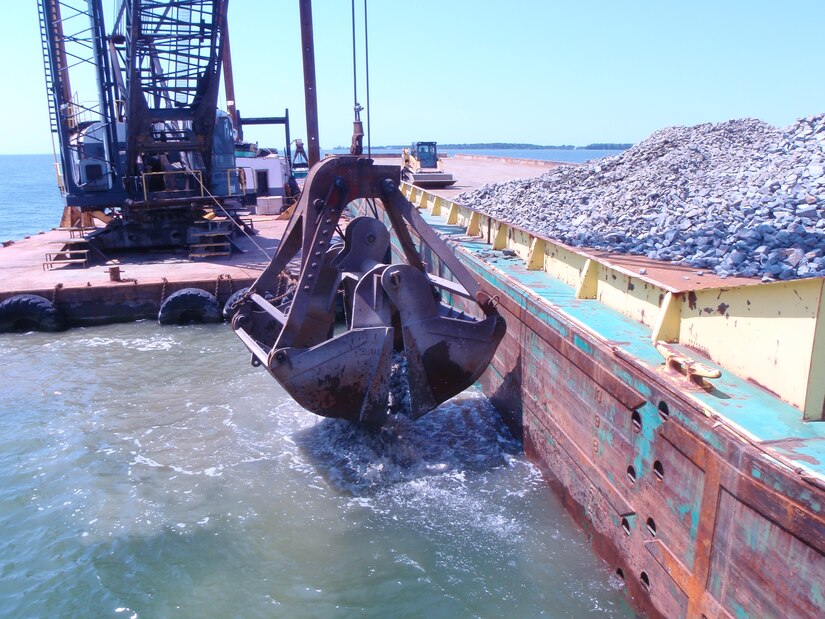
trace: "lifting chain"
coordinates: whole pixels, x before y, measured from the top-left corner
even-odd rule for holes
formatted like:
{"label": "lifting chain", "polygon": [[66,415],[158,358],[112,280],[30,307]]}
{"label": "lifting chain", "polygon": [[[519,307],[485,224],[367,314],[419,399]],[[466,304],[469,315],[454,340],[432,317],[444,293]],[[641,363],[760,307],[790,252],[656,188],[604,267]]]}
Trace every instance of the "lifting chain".
{"label": "lifting chain", "polygon": [[55,305],[58,292],[60,290],[64,287],[64,283],[57,283],[54,287],[52,294],[51,301],[53,305]]}
{"label": "lifting chain", "polygon": [[276,291],[277,296],[270,300],[270,303],[275,304],[292,294],[297,286],[297,280],[290,275],[287,271],[283,270],[278,276],[278,285]]}
{"label": "lifting chain", "polygon": [[234,291],[234,287],[231,275],[226,273],[222,273],[216,278],[214,295],[217,300],[221,281],[229,281],[229,297]]}
{"label": "lifting chain", "polygon": [[[294,292],[297,285],[297,280],[290,275],[285,269],[278,276],[278,283],[275,292],[277,295],[267,299],[272,305],[277,305],[284,299]],[[252,294],[256,293],[255,287],[250,287],[233,302],[230,308],[233,310],[247,300]]]}

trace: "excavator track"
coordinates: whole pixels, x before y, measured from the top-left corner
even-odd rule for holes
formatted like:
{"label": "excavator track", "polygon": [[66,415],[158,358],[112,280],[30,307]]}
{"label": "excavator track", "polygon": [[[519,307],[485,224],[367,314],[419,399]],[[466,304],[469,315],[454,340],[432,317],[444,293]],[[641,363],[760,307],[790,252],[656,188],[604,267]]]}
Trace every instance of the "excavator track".
{"label": "excavator track", "polygon": [[443,188],[451,186],[457,182],[451,174],[443,172],[414,172],[410,171],[405,176],[404,180],[418,187],[425,188]]}
{"label": "excavator track", "polygon": [[[409,414],[416,419],[473,384],[486,369],[507,327],[492,301],[443,240],[426,223],[399,190],[400,167],[374,164],[370,158],[345,156],[326,159],[312,169],[273,260],[238,304],[231,327],[252,353],[252,365],[262,365],[302,407],[318,415],[381,426],[390,416],[394,369],[402,365],[407,369],[404,379],[409,398]],[[358,200],[379,201],[385,218],[359,216],[350,221],[342,238],[334,236],[347,206]],[[429,276],[416,247],[412,232],[435,252],[456,281]],[[280,275],[297,254],[301,265],[294,294],[287,299],[279,298]],[[470,316],[441,300],[441,291],[467,298],[478,316]],[[403,262],[393,264],[389,261],[391,230],[400,246]],[[336,305],[340,295],[344,300],[346,331],[335,327]]]}

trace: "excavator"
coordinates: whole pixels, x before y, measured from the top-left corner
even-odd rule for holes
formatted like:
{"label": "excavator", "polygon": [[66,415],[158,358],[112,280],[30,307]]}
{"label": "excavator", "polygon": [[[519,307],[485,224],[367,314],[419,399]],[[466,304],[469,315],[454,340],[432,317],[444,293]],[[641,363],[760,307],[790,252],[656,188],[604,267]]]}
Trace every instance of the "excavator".
{"label": "excavator", "polygon": [[[311,168],[303,191],[272,262],[233,307],[232,329],[249,349],[253,366],[263,366],[301,406],[318,415],[378,426],[400,412],[417,419],[474,383],[487,367],[507,328],[494,299],[487,294],[442,238],[426,222],[399,189],[401,167],[375,164],[371,158],[352,155],[327,158]],[[415,240],[429,248],[453,275],[453,280],[429,275]],[[299,255],[300,269],[295,281],[288,285],[287,264]],[[344,310],[344,324],[336,326],[336,308],[340,297]],[[341,232],[342,217],[356,208],[355,215]],[[395,248],[398,261],[390,261]]]}
{"label": "excavator", "polygon": [[438,155],[436,142],[424,142],[420,141],[412,143],[410,148],[404,148],[402,152],[402,179],[414,185],[424,188],[441,188],[450,186],[456,183],[453,175],[444,171],[442,162]]}

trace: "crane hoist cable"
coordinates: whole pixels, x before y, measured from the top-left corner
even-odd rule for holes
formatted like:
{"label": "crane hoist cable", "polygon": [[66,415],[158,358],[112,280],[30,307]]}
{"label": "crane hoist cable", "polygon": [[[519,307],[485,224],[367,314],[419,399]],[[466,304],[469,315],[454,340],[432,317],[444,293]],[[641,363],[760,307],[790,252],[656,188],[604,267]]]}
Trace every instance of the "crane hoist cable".
{"label": "crane hoist cable", "polygon": [[[355,0],[351,0],[352,42],[353,74],[353,103],[354,113],[353,132],[350,153],[354,155],[359,155],[363,153],[363,143],[364,131],[360,113],[365,108],[358,103],[357,84],[356,17]],[[366,94],[367,130],[367,154],[371,157],[369,96],[369,67],[368,44],[367,0],[364,0],[364,34]]]}
{"label": "crane hoist cable", "polygon": [[370,98],[369,75],[369,45],[367,11],[367,0],[364,0],[364,12],[365,64],[366,98],[367,126],[367,148],[368,156],[371,156],[371,142],[370,119]]}

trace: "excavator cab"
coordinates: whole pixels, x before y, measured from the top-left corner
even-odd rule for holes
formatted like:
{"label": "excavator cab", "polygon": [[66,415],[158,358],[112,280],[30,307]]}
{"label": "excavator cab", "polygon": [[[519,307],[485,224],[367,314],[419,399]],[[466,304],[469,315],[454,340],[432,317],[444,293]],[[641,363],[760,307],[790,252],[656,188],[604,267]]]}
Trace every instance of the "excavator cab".
{"label": "excavator cab", "polygon": [[[233,309],[232,328],[252,353],[252,365],[262,365],[301,406],[318,415],[377,425],[383,424],[404,400],[406,411],[416,419],[474,383],[486,369],[507,328],[493,301],[435,231],[426,224],[412,204],[399,191],[400,167],[374,164],[371,159],[345,155],[324,160],[312,168],[278,249],[270,264]],[[428,274],[413,237],[430,248],[455,278],[451,280]],[[353,204],[361,204],[365,214],[350,220],[342,234],[340,224],[344,212]],[[286,266],[295,256],[301,256],[298,279],[287,286]],[[336,325],[336,307],[342,299],[346,325]],[[463,299],[459,308],[445,300]],[[389,261],[394,250],[399,261]]]}
{"label": "excavator cab", "polygon": [[409,149],[405,148],[402,151],[402,179],[407,182],[423,188],[443,188],[448,187],[456,183],[453,175],[444,171],[442,163],[438,156],[436,142],[419,142],[413,142]]}
{"label": "excavator cab", "polygon": [[411,151],[418,160],[421,168],[437,168],[437,162],[438,160],[436,142],[414,142],[412,144]]}

